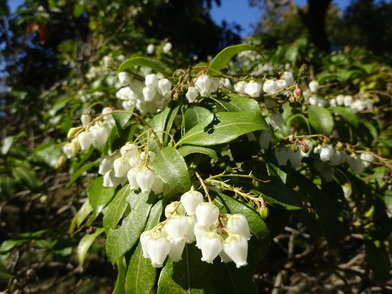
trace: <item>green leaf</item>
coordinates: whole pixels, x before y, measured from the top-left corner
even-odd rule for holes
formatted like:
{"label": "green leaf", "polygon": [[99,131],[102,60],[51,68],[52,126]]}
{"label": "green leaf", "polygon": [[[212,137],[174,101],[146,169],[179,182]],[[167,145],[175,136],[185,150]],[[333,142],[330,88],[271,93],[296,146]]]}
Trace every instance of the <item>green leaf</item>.
{"label": "green leaf", "polygon": [[75,228],[79,228],[80,226],[87,217],[92,211],[93,210],[89,202],[90,201],[85,201],[82,206],[78,211],[74,217],[71,223],[69,230],[70,235],[72,235],[74,232]]}
{"label": "green leaf", "polygon": [[13,136],[7,136],[2,142],[1,150],[1,154],[4,155],[6,155],[10,149],[13,143],[14,143],[15,137]]}
{"label": "green leaf", "polygon": [[263,242],[264,246],[268,245],[270,240],[269,235],[269,231],[264,221],[258,213],[252,208],[246,204],[239,201],[231,197],[221,193],[218,193],[214,201],[219,207],[223,208],[229,212],[229,213],[236,214],[236,213],[244,215],[248,221],[251,233],[255,237]]}
{"label": "green leaf", "polygon": [[309,121],[312,126],[316,131],[325,135],[330,135],[332,132],[334,127],[334,123],[333,118],[329,110],[323,107],[315,106],[308,106],[308,111]]}
{"label": "green leaf", "polygon": [[166,144],[169,138],[168,133],[169,133],[175,119],[180,108],[179,106],[173,107],[176,105],[172,104],[168,104],[170,105],[163,110],[163,111],[158,114],[154,116],[151,125],[158,137],[160,141]]}
{"label": "green leaf", "polygon": [[257,48],[251,45],[245,44],[239,44],[241,45],[236,45],[227,47],[217,54],[216,56],[210,64],[206,74],[212,76],[219,75],[219,71],[228,64],[232,57],[243,51],[257,51]]}
{"label": "green leaf", "polygon": [[112,201],[109,204],[104,214],[103,221],[104,228],[107,230],[110,229],[114,229],[117,225],[126,210],[128,205],[127,200],[131,192],[130,188],[128,183],[127,185],[123,186],[116,194]]}
{"label": "green leaf", "polygon": [[186,145],[179,147],[178,151],[181,155],[182,157],[186,157],[187,155],[194,154],[204,154],[210,157],[215,160],[219,159],[218,158],[217,154],[215,151],[215,150],[209,148],[198,146]]}
{"label": "green leaf", "polygon": [[116,264],[117,266],[117,273],[118,271],[117,278],[115,284],[114,290],[113,290],[112,294],[127,294],[127,292],[125,290],[125,278],[127,270],[127,266],[125,257],[122,257],[122,258],[118,260]]}
{"label": "green leaf", "polygon": [[291,170],[290,174],[291,180],[301,190],[307,193],[312,201],[316,212],[318,216],[318,220],[321,226],[321,228],[326,239],[330,245],[334,245],[338,243],[341,239],[342,233],[343,228],[341,218],[340,220],[339,210],[337,206],[338,199],[331,198],[335,195],[328,195],[325,191],[320,189],[310,180],[303,175],[296,171]]}
{"label": "green leaf", "polygon": [[178,141],[177,145],[183,144],[207,146],[221,144],[230,142],[242,135],[259,130],[267,130],[269,129],[264,119],[259,112],[251,111],[244,111],[242,112],[223,112],[212,114],[202,122],[197,125],[190,130]]}
{"label": "green leaf", "polygon": [[109,202],[113,197],[115,192],[115,188],[104,187],[103,184],[103,177],[98,177],[87,187],[87,191],[88,199],[92,207],[94,215],[98,215],[102,210]]}
{"label": "green leaf", "polygon": [[169,258],[162,270],[158,282],[158,294],[167,294],[171,293],[182,294],[201,294],[205,293],[212,294],[257,294],[258,291],[252,277],[253,273],[248,266],[237,269],[234,263],[222,263],[217,257],[213,265],[201,261],[201,251],[192,244],[187,244],[183,253],[182,260],[173,263]]}
{"label": "green leaf", "polygon": [[[157,271],[151,264],[151,260],[145,257],[144,259],[140,241],[131,257],[129,262],[128,269],[125,280],[125,289],[126,293],[143,293],[150,294],[155,284],[156,279]],[[161,200],[155,204],[151,210],[146,228],[145,230],[149,230],[156,226],[159,222],[163,211],[163,204]]]}
{"label": "green leaf", "polygon": [[146,58],[142,57],[135,57],[129,59],[122,63],[118,69],[118,72],[122,72],[131,69],[135,66],[139,66],[151,68],[152,69],[159,73],[163,74],[164,76],[167,74],[164,68],[162,67],[158,64]]}
{"label": "green leaf", "polygon": [[188,169],[186,163],[184,159],[181,155],[175,148],[171,147],[165,147],[157,153],[154,159],[152,166],[153,170],[160,179],[171,187],[181,192],[185,192],[189,190],[191,186],[191,182],[189,176]]}
{"label": "green leaf", "polygon": [[140,193],[138,200],[134,207],[131,210],[130,214],[124,219],[122,224],[120,228],[116,229],[110,229],[107,234],[106,249],[107,254],[110,260],[113,264],[136,244],[145,226],[150,210],[152,206],[152,200],[149,193]]}
{"label": "green leaf", "polygon": [[216,101],[225,111],[234,112],[248,111],[252,110],[256,111],[260,111],[260,107],[258,102],[255,99],[242,96],[234,93],[230,93],[216,100]]}
{"label": "green leaf", "polygon": [[89,248],[90,248],[92,244],[99,235],[104,232],[104,228],[97,228],[94,233],[84,235],[80,241],[77,248],[77,253],[79,264],[82,265],[84,264],[84,261]]}
{"label": "green leaf", "polygon": [[37,176],[34,172],[23,167],[15,167],[13,168],[12,169],[12,173],[14,177],[17,181],[25,187],[32,190],[37,190],[41,188],[43,184],[41,180],[39,180]]}
{"label": "green leaf", "polygon": [[0,178],[0,194],[2,197],[7,195],[11,195],[16,192],[16,187],[17,181],[12,177],[2,175]]}
{"label": "green leaf", "polygon": [[183,117],[182,130],[184,134],[196,125],[205,120],[212,113],[207,109],[199,106],[195,106],[186,110]]}
{"label": "green leaf", "polygon": [[341,107],[330,107],[329,109],[333,112],[338,114],[342,119],[355,128],[358,127],[358,123],[359,123],[357,115],[350,110],[349,108],[339,106]]}
{"label": "green leaf", "polygon": [[115,122],[120,129],[124,129],[127,125],[127,124],[130,120],[132,118],[133,114],[129,112],[114,112],[111,114]]}
{"label": "green leaf", "polygon": [[55,144],[54,142],[50,142],[50,143],[41,145],[34,150],[35,159],[45,163],[50,166],[54,168],[58,161],[58,160],[62,153],[62,151],[59,145]]}
{"label": "green leaf", "polygon": [[78,169],[72,176],[69,182],[67,183],[66,188],[69,188],[82,174],[91,168],[97,166],[99,166],[101,160],[99,159],[98,159],[93,162],[87,164]]}

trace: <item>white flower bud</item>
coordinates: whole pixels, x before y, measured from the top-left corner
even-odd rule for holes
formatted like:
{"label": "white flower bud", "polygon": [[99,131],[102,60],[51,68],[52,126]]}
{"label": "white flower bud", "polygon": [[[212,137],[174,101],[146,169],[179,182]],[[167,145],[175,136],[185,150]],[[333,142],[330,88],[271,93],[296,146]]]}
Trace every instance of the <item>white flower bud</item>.
{"label": "white flower bud", "polygon": [[185,210],[181,202],[177,201],[173,201],[175,202],[172,202],[165,207],[165,217],[168,218],[172,215],[185,215]]}
{"label": "white flower bud", "polygon": [[213,263],[213,261],[219,254],[223,249],[223,242],[222,237],[215,232],[211,231],[213,232],[205,232],[201,238],[199,246],[202,252],[202,256],[201,260],[206,262],[209,263]]}
{"label": "white flower bud", "polygon": [[114,173],[116,177],[125,177],[127,174],[130,168],[131,168],[127,160],[126,160],[122,157],[115,159],[113,163],[113,167]]}
{"label": "white flower bud", "polygon": [[245,88],[244,91],[246,94],[254,98],[255,98],[259,97],[261,92],[262,86],[263,85],[259,82],[251,81],[247,83]]}
{"label": "white flower bud", "polygon": [[248,241],[251,237],[251,235],[249,225],[247,220],[244,215],[240,214],[234,214],[232,215],[228,215],[228,217],[226,227],[227,230],[234,234],[238,234],[244,236]]}
{"label": "white flower bud", "polygon": [[144,100],[148,102],[153,101],[157,92],[157,89],[155,87],[147,86],[143,88],[143,94]]}
{"label": "white flower bud", "polygon": [[139,188],[139,185],[136,180],[137,172],[138,169],[137,168],[133,168],[129,170],[127,174],[127,178],[129,183],[129,186],[131,190],[135,190]]}
{"label": "white flower bud", "polygon": [[158,88],[160,93],[164,96],[171,90],[171,86],[172,86],[170,81],[166,78],[163,78],[158,81]]}
{"label": "white flower bud", "polygon": [[241,94],[245,93],[245,89],[247,85],[247,82],[245,81],[240,81],[234,84],[234,90],[240,94]]}
{"label": "white flower bud", "polygon": [[317,81],[314,80],[310,82],[309,85],[309,90],[314,93],[315,92],[317,91],[319,84]]}
{"label": "white flower bud", "polygon": [[92,118],[91,115],[87,114],[82,114],[81,117],[81,121],[83,126],[87,126],[91,121]]}
{"label": "white flower bud", "polygon": [[203,226],[207,227],[213,224],[218,220],[219,214],[219,210],[214,204],[207,202],[203,202],[196,207],[196,213],[197,223]]}
{"label": "white flower bud", "polygon": [[106,157],[103,157],[100,163],[99,167],[98,174],[103,175],[113,168],[113,161],[114,161],[113,157],[109,156],[104,156]]}
{"label": "white flower bud", "polygon": [[347,96],[344,96],[343,101],[344,106],[349,107],[351,104],[353,100],[353,97],[349,95],[345,95]]}
{"label": "white flower bud", "polygon": [[329,145],[323,145],[320,150],[320,160],[324,162],[328,161],[330,159],[334,152],[334,150],[333,146]]}
{"label": "white flower bud", "polygon": [[150,44],[148,45],[146,50],[148,54],[153,54],[153,53],[155,49],[154,45],[152,44]]}
{"label": "white flower bud", "polygon": [[227,256],[235,262],[237,268],[247,265],[248,244],[247,241],[244,236],[243,236],[235,234],[233,235],[229,235],[226,239],[223,244],[223,250],[227,255]]}
{"label": "white flower bud", "polygon": [[301,162],[302,158],[301,150],[299,149],[295,151],[291,149],[288,149],[288,159],[292,167],[295,168],[299,166]]}
{"label": "white flower bud", "polygon": [[116,93],[116,98],[123,100],[130,100],[134,94],[130,88],[131,87],[126,87],[119,89]]}
{"label": "white flower bud", "polygon": [[106,142],[110,133],[112,127],[110,124],[110,122],[99,122],[95,124],[89,129],[89,130],[94,137],[96,146],[99,147],[103,146]]}
{"label": "white flower bud", "polygon": [[360,155],[360,159],[362,160],[365,167],[365,168],[369,166],[375,159],[372,154],[368,153],[361,153]]}
{"label": "white flower bud", "polygon": [[193,86],[189,86],[186,94],[186,97],[189,103],[194,103],[196,99],[199,95],[199,94],[198,90],[194,87]]}
{"label": "white flower bud", "polygon": [[344,95],[339,95],[335,98],[336,100],[337,105],[341,106],[344,105]]}
{"label": "white flower bud", "polygon": [[149,74],[145,76],[145,84],[146,86],[154,88],[158,86],[158,78],[156,74]]}
{"label": "white flower bud", "polygon": [[182,195],[181,198],[181,202],[185,210],[188,215],[194,215],[196,211],[196,207],[203,202],[203,195],[199,192],[195,190],[190,190]]}
{"label": "white flower bud", "polygon": [[276,93],[279,89],[279,88],[277,84],[274,80],[270,79],[268,80],[266,80],[263,85],[263,91],[268,94],[272,94]]}
{"label": "white flower bud", "polygon": [[119,81],[122,86],[128,86],[131,80],[127,72],[122,72],[118,73],[118,79]]}
{"label": "white flower bud", "polygon": [[280,90],[288,88],[288,86],[286,80],[282,79],[280,79],[276,81],[276,83],[279,89]]}
{"label": "white flower bud", "polygon": [[362,174],[365,168],[365,166],[364,162],[360,157],[353,154],[347,158],[347,162],[353,171],[358,174]]}

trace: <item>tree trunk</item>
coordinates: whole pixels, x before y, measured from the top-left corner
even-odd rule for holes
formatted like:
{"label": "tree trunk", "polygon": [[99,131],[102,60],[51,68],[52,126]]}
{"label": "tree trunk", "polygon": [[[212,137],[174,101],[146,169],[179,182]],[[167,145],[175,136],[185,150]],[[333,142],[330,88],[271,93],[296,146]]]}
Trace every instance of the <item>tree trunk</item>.
{"label": "tree trunk", "polygon": [[309,31],[310,39],[318,48],[326,52],[330,52],[330,43],[327,36],[325,28],[325,24],[327,12],[329,6],[332,0],[308,0],[308,4],[307,9],[303,8],[298,10],[302,21]]}

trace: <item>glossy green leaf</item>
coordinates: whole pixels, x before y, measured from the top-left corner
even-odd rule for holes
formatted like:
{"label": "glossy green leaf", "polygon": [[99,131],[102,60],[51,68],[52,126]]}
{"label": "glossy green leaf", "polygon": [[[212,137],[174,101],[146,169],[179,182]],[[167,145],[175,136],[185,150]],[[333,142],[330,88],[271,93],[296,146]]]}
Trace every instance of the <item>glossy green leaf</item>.
{"label": "glossy green leaf", "polygon": [[42,181],[38,179],[37,175],[32,171],[23,167],[16,167],[12,168],[12,173],[15,179],[21,184],[25,187],[32,190],[36,190],[42,187]]}
{"label": "glossy green leaf", "polygon": [[219,207],[223,207],[225,209],[230,213],[234,214],[236,213],[244,215],[248,221],[251,232],[253,236],[262,241],[264,245],[269,244],[269,231],[264,221],[261,217],[257,212],[257,211],[252,208],[246,204],[239,201],[231,197],[221,193],[218,193],[214,201],[216,202]]}
{"label": "glossy green leaf", "polygon": [[140,193],[138,200],[135,205],[131,210],[130,214],[124,219],[120,228],[116,229],[110,229],[107,234],[106,249],[107,254],[110,260],[113,264],[134,246],[138,240],[146,224],[149,213],[153,203],[153,200],[149,193]]}
{"label": "glossy green leaf", "polygon": [[129,184],[127,184],[121,188],[116,194],[112,201],[109,204],[104,214],[103,221],[104,228],[107,230],[110,229],[114,229],[117,225],[126,210],[128,205],[127,200],[131,192],[130,187],[129,189]]}
{"label": "glossy green leaf", "polygon": [[53,142],[49,142],[51,143],[43,144],[41,145],[34,150],[34,159],[43,162],[52,167],[53,167],[57,164],[58,160],[62,153],[62,151],[59,145],[58,145]]}
{"label": "glossy green leaf", "polygon": [[70,235],[72,235],[74,232],[75,228],[79,228],[80,226],[83,222],[93,210],[89,202],[90,201],[85,201],[82,206],[78,211],[74,217],[71,223],[69,230]]}
{"label": "glossy green leaf", "polygon": [[179,141],[176,145],[184,144],[206,146],[208,146],[226,143],[234,140],[240,136],[258,130],[268,130],[268,127],[264,119],[259,112],[251,111],[245,111],[241,112],[224,112],[213,114],[187,132]]}
{"label": "glossy green leaf", "polygon": [[212,149],[204,147],[198,146],[186,145],[182,145],[178,150],[182,157],[186,157],[187,155],[194,154],[203,154],[208,156],[212,158],[211,159],[217,160],[218,158],[216,151]]}
{"label": "glossy green leaf", "polygon": [[3,176],[3,174],[0,178],[0,194],[1,196],[12,195],[16,190],[16,186],[17,182],[14,177]]}
{"label": "glossy green leaf", "polygon": [[109,202],[113,197],[115,192],[115,188],[104,187],[103,184],[103,177],[97,177],[87,188],[87,193],[89,202],[92,207],[94,215],[98,215],[102,210]]}
{"label": "glossy green leaf", "polygon": [[358,122],[359,124],[358,117],[347,107],[330,107],[330,110],[335,113],[339,115],[342,119],[355,128],[358,127]]}
{"label": "glossy green leaf", "polygon": [[[155,284],[157,271],[151,264],[151,260],[143,257],[143,253],[142,251],[141,244],[140,241],[132,255],[130,259],[126,276],[125,281],[125,289],[126,293],[143,293],[150,294]],[[159,222],[163,211],[163,204],[161,200],[152,207],[145,230],[149,230],[156,226]]]}
{"label": "glossy green leaf", "polygon": [[152,167],[157,176],[164,182],[174,189],[181,192],[185,192],[189,190],[191,186],[191,183],[186,163],[184,159],[181,155],[175,148],[171,147],[165,147],[157,153],[155,157],[153,162]]}
{"label": "glossy green leaf", "polygon": [[241,52],[246,51],[257,51],[257,48],[251,45],[245,44],[239,44],[241,45],[236,45],[227,47],[217,54],[216,56],[211,63],[210,62],[209,68],[206,73],[208,75],[214,76],[215,75],[219,75],[219,71],[227,65],[233,56],[234,56]]}
{"label": "glossy green leaf", "polygon": [[120,129],[124,129],[127,125],[131,118],[132,118],[133,114],[129,112],[114,112],[111,114],[115,122]]}
{"label": "glossy green leaf", "polygon": [[260,111],[260,107],[258,102],[255,99],[247,97],[242,96],[234,93],[229,93],[231,94],[224,95],[223,97],[219,97],[216,101],[218,105],[223,110],[233,112],[249,111],[251,110],[256,111]]}
{"label": "glossy green leaf", "polygon": [[183,121],[182,130],[184,134],[196,125],[205,120],[211,113],[212,112],[207,109],[199,106],[195,106],[186,110],[183,117]]}
{"label": "glossy green leaf", "polygon": [[135,66],[139,66],[146,67],[150,68],[154,70],[158,73],[165,75],[167,74],[164,69],[163,67],[162,67],[158,64],[146,58],[142,57],[135,57],[129,59],[122,63],[118,69],[118,72],[122,72],[127,70],[130,69],[130,70]]}
{"label": "glossy green leaf", "polygon": [[311,125],[316,131],[325,135],[329,135],[331,134],[333,130],[334,124],[333,118],[329,110],[323,107],[315,106],[308,106],[308,111],[309,121]]}
{"label": "glossy green leaf", "polygon": [[89,249],[98,236],[104,232],[104,228],[97,228],[94,233],[84,235],[80,241],[77,248],[77,252],[78,260],[80,265],[83,265],[87,253]]}
{"label": "glossy green leaf", "polygon": [[167,142],[169,137],[166,133],[169,133],[175,118],[180,108],[180,107],[173,104],[167,107],[161,112],[154,116],[154,117],[151,123],[151,126],[154,130],[156,134],[161,142],[165,143]]}

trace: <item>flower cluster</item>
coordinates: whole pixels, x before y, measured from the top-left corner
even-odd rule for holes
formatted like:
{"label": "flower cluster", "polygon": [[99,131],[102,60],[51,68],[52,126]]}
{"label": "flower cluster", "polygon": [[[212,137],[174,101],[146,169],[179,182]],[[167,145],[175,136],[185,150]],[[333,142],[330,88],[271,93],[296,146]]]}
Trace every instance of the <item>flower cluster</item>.
{"label": "flower cluster", "polygon": [[123,100],[122,105],[126,110],[131,110],[136,107],[140,112],[142,114],[159,112],[165,108],[170,101],[169,94],[172,86],[170,81],[167,78],[159,77],[155,74],[149,74],[145,76],[144,83],[136,79],[134,79],[126,72],[119,72],[118,77],[120,82],[123,87],[117,91],[116,96],[119,99]]}
{"label": "flower cluster", "polygon": [[192,189],[182,195],[180,201],[173,202],[166,207],[165,212],[166,219],[150,230],[143,232],[140,238],[144,258],[150,258],[154,267],[162,267],[167,255],[171,258],[173,262],[180,261],[186,243],[191,243],[196,241],[196,246],[201,250],[202,254],[201,260],[210,263],[219,255],[223,262],[228,262],[233,261],[238,268],[247,264],[248,241],[251,236],[249,226],[245,217],[241,214],[220,214],[218,209],[213,203],[207,202],[203,202],[203,195],[199,192]]}
{"label": "flower cluster", "polygon": [[332,180],[332,177],[334,169],[333,167],[347,163],[352,170],[358,174],[362,174],[365,168],[369,166],[374,160],[374,157],[369,153],[364,152],[359,154],[352,152],[350,156],[345,148],[337,148],[330,144],[321,144],[313,148],[313,143],[309,141],[302,145],[296,147],[296,148],[280,146],[274,150],[275,156],[279,165],[284,166],[289,162],[292,167],[295,168],[299,166],[303,158],[309,157],[313,151],[314,159],[314,166],[316,170],[328,180]]}
{"label": "flower cluster", "polygon": [[116,187],[125,183],[128,181],[130,188],[135,190],[139,189],[143,192],[148,192],[152,191],[156,194],[162,193],[165,185],[148,166],[154,161],[155,153],[151,151],[141,151],[141,148],[135,144],[131,143],[127,143],[116,152],[109,156],[105,156],[102,160],[99,167],[98,173],[103,175],[103,187]]}
{"label": "flower cluster", "polygon": [[87,152],[92,145],[98,148],[102,147],[106,142],[112,129],[115,124],[113,117],[111,116],[112,108],[107,107],[102,110],[102,113],[100,119],[92,121],[92,117],[87,114],[83,114],[81,117],[83,127],[71,128],[68,134],[68,138],[73,137],[72,141],[68,143],[63,147],[63,151],[68,158],[73,157],[78,151]]}

